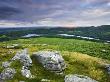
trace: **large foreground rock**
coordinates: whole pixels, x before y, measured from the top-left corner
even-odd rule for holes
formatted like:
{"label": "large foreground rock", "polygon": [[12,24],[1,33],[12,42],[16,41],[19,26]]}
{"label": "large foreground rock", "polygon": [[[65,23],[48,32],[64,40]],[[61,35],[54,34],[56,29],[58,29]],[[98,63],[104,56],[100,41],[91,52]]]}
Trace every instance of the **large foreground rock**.
{"label": "large foreground rock", "polygon": [[74,74],[76,75],[69,74],[71,75],[66,75],[65,78],[65,82],[97,82],[99,81],[94,80],[87,76],[80,75]]}
{"label": "large foreground rock", "polygon": [[4,80],[8,79],[12,79],[14,76],[16,72],[15,69],[11,68],[7,68],[5,69],[4,69],[0,75],[0,79]]}
{"label": "large foreground rock", "polygon": [[58,73],[63,71],[64,70],[66,66],[64,60],[61,55],[57,52],[45,51],[40,51],[36,53],[34,53],[34,55],[37,59],[43,66],[44,67],[47,69]]}

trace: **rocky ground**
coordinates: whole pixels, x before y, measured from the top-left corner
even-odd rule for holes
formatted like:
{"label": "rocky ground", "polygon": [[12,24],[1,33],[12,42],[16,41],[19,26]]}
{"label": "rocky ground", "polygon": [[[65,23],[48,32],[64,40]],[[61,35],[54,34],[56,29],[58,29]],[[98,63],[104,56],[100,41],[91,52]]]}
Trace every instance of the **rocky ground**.
{"label": "rocky ground", "polygon": [[[14,78],[14,77],[16,74],[16,69],[15,69],[11,67],[11,63],[15,62],[16,61],[20,61],[21,65],[22,65],[21,70],[21,72],[22,76],[20,77],[24,76],[26,78],[31,79],[29,78],[34,78],[35,75],[32,75],[31,72],[30,67],[33,65],[31,57],[29,56],[28,49],[24,49],[24,50],[19,51],[14,55],[16,56],[12,57],[9,61],[2,62],[2,68],[4,68],[2,72],[0,74],[0,82]],[[68,67],[66,66],[67,64],[61,54],[57,51],[38,51],[40,52],[35,52],[33,53],[33,57],[35,57],[36,61],[37,61],[46,69],[57,74],[58,75],[64,75],[63,71]],[[64,81],[67,82],[99,82],[87,76],[75,74],[70,73],[72,74],[65,75]],[[110,64],[106,64],[108,65],[105,65],[106,71],[107,69],[108,74],[110,74]],[[51,80],[47,79],[43,79],[42,77],[41,82],[51,82]],[[26,82],[24,81],[18,81],[21,82]]]}

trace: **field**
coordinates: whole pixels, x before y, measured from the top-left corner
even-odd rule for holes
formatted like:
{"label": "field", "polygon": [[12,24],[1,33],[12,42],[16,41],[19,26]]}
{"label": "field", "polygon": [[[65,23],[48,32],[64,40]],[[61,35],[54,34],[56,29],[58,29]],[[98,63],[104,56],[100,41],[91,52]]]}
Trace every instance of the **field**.
{"label": "field", "polygon": [[[35,38],[21,39],[6,41],[0,42],[0,61],[2,61],[2,62],[8,60],[14,56],[17,51],[22,49],[24,48],[28,48],[29,50],[30,55],[33,61],[33,67],[32,65],[31,70],[32,74],[36,77],[33,79],[26,79],[25,77],[21,77],[20,71],[21,67],[20,63],[18,61],[13,63],[12,66],[13,67],[17,70],[17,74],[15,75],[14,79],[6,81],[9,82],[17,82],[21,81],[32,82],[40,82],[41,79],[48,79],[52,81],[50,82],[64,82],[64,76],[68,74],[79,74],[88,76],[100,82],[110,82],[110,77],[107,73],[107,72],[104,67],[104,65],[110,63],[110,44],[108,43],[99,42],[95,42],[83,40],[74,39],[56,38],[36,37],[38,38]],[[33,51],[34,52],[40,51],[42,50],[59,51],[62,55],[65,60],[66,64],[67,62],[67,67],[65,70],[63,75],[58,75],[51,72],[50,72],[42,67],[32,56]],[[9,49],[5,48],[7,45],[18,44],[22,46],[16,49]],[[1,68],[0,66],[0,73],[3,69],[2,66]],[[1,65],[1,62],[0,63]]]}

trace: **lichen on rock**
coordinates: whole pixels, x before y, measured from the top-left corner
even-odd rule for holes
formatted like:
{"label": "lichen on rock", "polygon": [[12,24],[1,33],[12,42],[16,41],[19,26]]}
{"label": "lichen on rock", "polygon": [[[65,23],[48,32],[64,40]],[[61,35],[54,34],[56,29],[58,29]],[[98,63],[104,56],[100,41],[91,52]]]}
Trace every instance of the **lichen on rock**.
{"label": "lichen on rock", "polygon": [[66,81],[64,82],[99,82],[87,76],[74,74],[75,75],[70,74],[68,75],[66,75],[64,80]]}
{"label": "lichen on rock", "polygon": [[37,52],[33,54],[36,58],[43,66],[45,68],[48,70],[58,73],[63,71],[64,70],[66,66],[65,62],[63,58],[58,52],[46,51],[40,51],[38,52]]}
{"label": "lichen on rock", "polygon": [[4,67],[5,68],[10,67],[11,63],[12,62],[7,61],[6,62],[2,62],[2,67]]}
{"label": "lichen on rock", "polygon": [[12,79],[14,76],[16,72],[14,68],[8,68],[4,69],[0,75],[0,78],[3,80],[8,79]]}

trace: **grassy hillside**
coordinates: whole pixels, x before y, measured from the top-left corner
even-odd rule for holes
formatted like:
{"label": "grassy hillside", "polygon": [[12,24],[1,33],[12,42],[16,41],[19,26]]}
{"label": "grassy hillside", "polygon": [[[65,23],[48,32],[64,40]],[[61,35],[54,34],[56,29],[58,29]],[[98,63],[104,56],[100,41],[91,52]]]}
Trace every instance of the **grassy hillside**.
{"label": "grassy hillside", "polygon": [[35,38],[23,39],[13,40],[5,42],[1,42],[0,44],[2,45],[6,45],[11,44],[9,45],[14,44],[19,44],[24,46],[27,47],[31,48],[31,47],[36,50],[50,49],[54,49],[60,51],[67,51],[78,52],[86,54],[93,56],[98,57],[105,59],[110,59],[110,45],[109,43],[105,44],[107,43],[101,43],[89,41],[82,40],[70,39],[56,38],[52,38],[38,37],[40,38]]}
{"label": "grassy hillside", "polygon": [[[4,42],[0,42],[0,61],[2,61],[2,62],[8,60],[14,56],[16,52],[17,51],[22,49],[23,48],[28,48],[33,61],[33,66],[31,67],[31,71],[34,76],[35,74],[35,78],[33,79],[26,79],[25,77],[21,77],[20,71],[21,67],[21,65],[18,61],[13,63],[12,66],[12,67],[16,69],[18,73],[15,75],[14,79],[7,81],[8,82],[18,82],[24,80],[22,81],[31,82],[40,82],[41,79],[48,79],[52,81],[50,82],[64,82],[64,76],[68,74],[81,74],[86,75],[94,79],[99,81],[100,82],[109,82],[110,80],[109,76],[110,77],[107,73],[104,68],[104,64],[109,63],[110,63],[110,44],[107,44],[94,42],[82,40],[71,39],[53,38],[48,38],[41,37],[37,38],[21,39],[16,40],[12,40]],[[66,64],[67,62],[67,67],[65,70],[63,75],[57,75],[46,70],[32,57],[32,53],[35,52],[40,51],[43,50],[50,50],[54,51],[56,50],[60,52],[65,60]],[[3,47],[7,46],[12,44],[20,44],[21,46],[21,48],[17,49],[8,49]],[[0,65],[0,73],[3,69]],[[1,65],[1,62],[0,63]]]}

